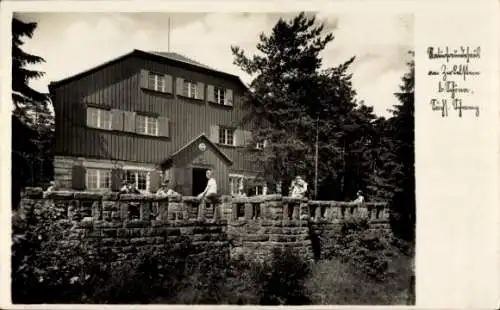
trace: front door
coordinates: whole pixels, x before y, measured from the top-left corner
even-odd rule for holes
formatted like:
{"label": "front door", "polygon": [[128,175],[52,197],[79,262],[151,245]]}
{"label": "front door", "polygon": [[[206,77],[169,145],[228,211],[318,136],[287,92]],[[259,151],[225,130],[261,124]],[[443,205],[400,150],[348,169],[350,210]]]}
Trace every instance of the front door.
{"label": "front door", "polygon": [[208,179],[206,178],[206,174],[207,168],[193,168],[192,171],[192,196],[196,196],[202,192],[203,192],[206,187]]}

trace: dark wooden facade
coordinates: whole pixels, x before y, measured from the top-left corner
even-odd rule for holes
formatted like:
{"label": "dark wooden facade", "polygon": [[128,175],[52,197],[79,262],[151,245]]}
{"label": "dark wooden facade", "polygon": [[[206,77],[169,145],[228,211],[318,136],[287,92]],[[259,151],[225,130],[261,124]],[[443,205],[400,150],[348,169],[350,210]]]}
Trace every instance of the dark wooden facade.
{"label": "dark wooden facade", "polygon": [[[55,109],[56,123],[55,155],[110,160],[118,160],[138,163],[159,164],[178,150],[203,133],[212,140],[214,125],[238,128],[246,112],[240,99],[246,89],[239,79],[235,76],[140,51],[135,51],[111,62],[68,79],[50,84],[50,90]],[[160,117],[167,121],[162,125],[167,133],[160,136],[149,136],[123,130],[106,130],[86,127],[86,107],[98,107],[125,112],[132,112]],[[257,170],[250,159],[251,154],[242,147],[216,144],[232,161],[228,169],[235,172],[253,172]],[[170,75],[172,83],[168,93],[149,90],[144,87],[145,70],[156,73]],[[233,106],[224,106],[209,102],[206,95],[207,85],[215,85],[233,90]],[[186,98],[178,94],[178,78],[193,80],[201,84],[205,95],[200,99]],[[113,118],[113,129],[117,126],[126,127],[126,113],[124,119]]]}

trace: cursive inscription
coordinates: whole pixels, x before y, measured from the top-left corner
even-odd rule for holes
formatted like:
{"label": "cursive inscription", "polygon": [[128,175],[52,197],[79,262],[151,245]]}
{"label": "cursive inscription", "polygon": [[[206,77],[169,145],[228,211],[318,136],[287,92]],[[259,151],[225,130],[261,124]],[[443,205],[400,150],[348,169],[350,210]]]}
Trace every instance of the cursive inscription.
{"label": "cursive inscription", "polygon": [[457,117],[462,117],[466,111],[472,111],[476,117],[479,117],[479,106],[467,105],[466,102],[474,92],[470,82],[476,80],[480,75],[480,71],[474,70],[474,66],[481,56],[481,51],[480,47],[461,46],[454,48],[446,46],[444,47],[428,47],[427,52],[428,57],[437,66],[427,71],[429,77],[436,81],[435,95],[430,101],[431,110],[441,113],[442,117],[448,117],[451,110],[456,111]]}

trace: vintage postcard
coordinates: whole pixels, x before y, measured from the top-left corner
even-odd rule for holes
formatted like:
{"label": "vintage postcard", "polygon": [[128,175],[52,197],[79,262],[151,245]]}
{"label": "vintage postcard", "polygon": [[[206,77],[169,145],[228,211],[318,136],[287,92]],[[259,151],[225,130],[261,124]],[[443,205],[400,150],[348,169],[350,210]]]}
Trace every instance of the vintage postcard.
{"label": "vintage postcard", "polygon": [[66,308],[137,307],[242,306],[340,308],[384,306],[423,309],[488,309],[500,307],[499,207],[500,1],[376,1],[183,1],[5,1],[1,3],[2,132],[2,265],[2,308]]}

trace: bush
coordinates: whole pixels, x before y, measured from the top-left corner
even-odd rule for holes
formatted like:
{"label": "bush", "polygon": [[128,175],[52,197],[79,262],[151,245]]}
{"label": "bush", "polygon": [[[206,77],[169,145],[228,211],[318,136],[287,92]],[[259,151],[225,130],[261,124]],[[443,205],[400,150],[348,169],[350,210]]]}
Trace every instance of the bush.
{"label": "bush", "polygon": [[344,305],[396,305],[413,304],[409,299],[410,291],[409,282],[411,278],[411,271],[409,262],[410,258],[403,255],[392,260],[389,268],[393,271],[386,277],[385,281],[376,280],[366,274],[361,270],[355,268],[352,264],[343,262],[338,258],[316,262],[312,269],[311,275],[306,282],[307,292],[311,299],[311,304],[333,305],[331,304]]}
{"label": "bush", "polygon": [[310,267],[308,263],[304,261],[301,257],[296,255],[289,249],[283,250],[276,248],[273,252],[272,260],[263,264],[263,269],[260,275],[259,283],[261,281],[263,288],[263,296],[261,297],[260,304],[267,305],[301,305],[310,303],[309,297],[306,295],[304,283],[310,272]]}
{"label": "bush", "polygon": [[378,231],[369,230],[369,225],[367,221],[362,219],[347,220],[342,226],[340,233],[332,240],[334,244],[331,258],[336,258],[345,263],[349,263],[373,279],[383,281],[387,275],[389,264],[391,260],[396,254],[395,250],[391,245],[391,240],[380,235]]}

